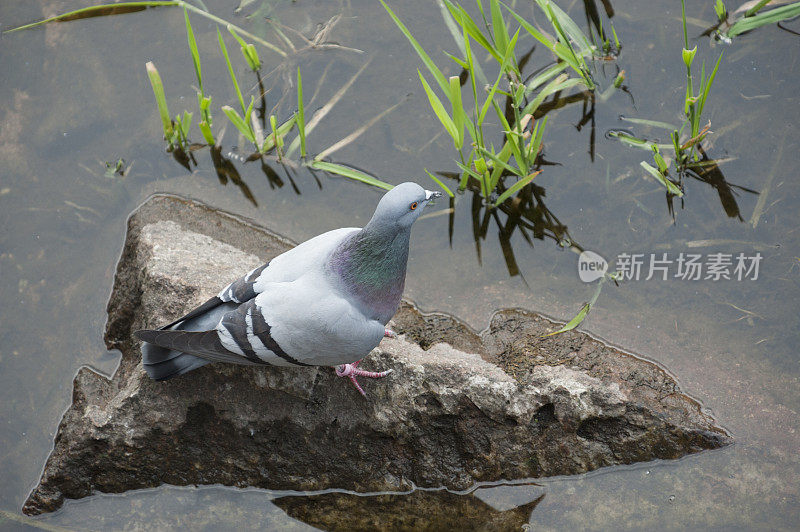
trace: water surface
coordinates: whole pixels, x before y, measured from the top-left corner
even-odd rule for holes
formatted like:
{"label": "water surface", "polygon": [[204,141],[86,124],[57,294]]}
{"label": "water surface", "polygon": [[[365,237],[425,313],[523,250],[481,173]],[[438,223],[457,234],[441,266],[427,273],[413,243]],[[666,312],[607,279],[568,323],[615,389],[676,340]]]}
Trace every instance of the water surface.
{"label": "water surface", "polygon": [[[715,46],[699,37],[697,62],[725,53],[706,111],[715,132],[704,145],[711,157],[731,159],[720,166],[725,181],[687,181],[685,200],[670,215],[661,186],[644,177],[638,163],[649,156],[605,137],[606,130],[624,128],[655,137],[660,133],[619,121],[620,115],[678,123],[682,106],[684,74],[679,2],[613,2],[615,27],[624,45],[618,61],[633,99],[621,91],[594,108],[594,135],[581,100],[551,110],[545,140],[545,159],[555,163],[536,178],[546,206],[578,244],[610,259],[620,253],[762,253],[758,281],[640,281],[607,286],[582,328],[661,364],[733,434],[736,445],[678,460],[609,468],[578,477],[541,479],[529,485],[463,495],[499,512],[532,503],[528,522],[540,528],[794,528],[798,518],[800,367],[798,360],[800,275],[799,186],[797,172],[800,67],[797,36],[770,25],[736,39],[731,46]],[[194,77],[180,10],[164,9],[63,23],[0,37],[0,183],[0,473],[0,509],[17,512],[40,475],[61,416],[70,402],[72,377],[85,364],[111,375],[119,355],[105,350],[102,338],[106,304],[129,213],[153,192],[176,192],[250,218],[298,242],[334,227],[363,224],[381,193],[364,185],[299,169],[293,183],[276,167],[284,186],[270,180],[257,162],[232,161],[252,199],[231,181],[222,186],[207,150],[199,150],[189,172],[164,151],[159,120],[143,64],[152,59],[161,71],[172,112],[195,108]],[[310,36],[318,24],[342,13],[328,40],[365,52],[305,50],[268,78],[270,105],[291,113],[291,103],[279,100],[296,65],[302,69],[307,99],[320,88],[311,110],[326,101],[369,60],[369,65],[308,141],[312,153],[319,152],[410,93],[400,108],[332,157],[396,183],[410,179],[431,187],[422,170],[456,171],[451,144],[431,114],[415,72],[422,65],[377,2],[271,2],[271,17]],[[550,227],[529,244],[519,232],[503,233],[506,215],[491,220],[477,252],[470,196],[459,197],[450,240],[447,215],[425,219],[415,226],[406,294],[424,308],[451,312],[482,330],[495,308],[520,306],[568,321],[593,292],[577,278],[577,255],[552,240]],[[294,494],[220,487],[161,488],[113,496],[102,495],[70,503],[41,521],[74,528],[138,528],[194,525],[208,529],[310,527],[279,502]],[[395,2],[396,11],[447,74],[458,74],[437,50],[456,50],[434,2]],[[219,105],[236,101],[219,55],[214,26],[193,17],[208,92],[213,95],[217,121],[223,123]],[[2,30],[76,6],[67,1],[36,1],[0,6]],[[243,18],[261,6],[259,1],[237,14],[229,2],[212,1],[209,10],[257,32],[267,27],[261,21]],[[688,6],[694,36],[715,18],[710,4]],[[132,167],[124,177],[106,178],[104,162],[122,158]],[[542,50],[535,50],[525,71],[531,72],[550,60]],[[240,142],[230,127],[223,141],[223,156]],[[609,64],[595,76],[606,87],[617,71]],[[583,25],[582,3],[562,4]],[[279,65],[279,57],[263,53],[266,73]],[[256,84],[238,62],[240,78],[248,90]],[[761,194],[767,197],[757,221],[752,217]],[[523,37],[521,50],[535,42]]]}

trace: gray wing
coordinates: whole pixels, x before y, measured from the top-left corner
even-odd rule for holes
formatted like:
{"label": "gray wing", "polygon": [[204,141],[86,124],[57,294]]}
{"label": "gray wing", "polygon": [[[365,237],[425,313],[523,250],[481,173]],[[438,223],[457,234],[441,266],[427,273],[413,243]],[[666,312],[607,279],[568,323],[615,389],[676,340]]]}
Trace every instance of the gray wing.
{"label": "gray wing", "polygon": [[212,362],[223,362],[247,365],[267,364],[265,362],[251,360],[228,350],[221,344],[217,330],[201,331],[157,330],[140,330],[133,333],[136,337],[146,342],[173,351],[193,355]]}
{"label": "gray wing", "polygon": [[[171,353],[181,353],[193,355],[212,362],[224,362],[248,365],[288,365],[305,366],[309,365],[298,361],[284,351],[270,334],[271,328],[252,299],[223,314],[217,323],[208,330],[142,330],[134,333],[136,337],[146,342],[167,350]],[[234,305],[228,302],[227,306]]]}
{"label": "gray wing", "polygon": [[226,286],[218,295],[211,298],[185,315],[162,327],[161,330],[169,329],[182,322],[190,320],[198,317],[209,312],[224,303],[242,303],[253,299],[258,293],[254,286],[262,272],[271,264],[267,263],[249,272],[240,278]]}

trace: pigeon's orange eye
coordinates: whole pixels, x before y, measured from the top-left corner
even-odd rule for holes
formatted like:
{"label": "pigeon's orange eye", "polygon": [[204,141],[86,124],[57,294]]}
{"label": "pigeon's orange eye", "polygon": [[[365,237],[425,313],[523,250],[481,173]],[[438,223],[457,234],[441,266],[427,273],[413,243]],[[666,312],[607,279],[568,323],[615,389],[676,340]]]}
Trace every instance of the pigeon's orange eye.
{"label": "pigeon's orange eye", "polygon": [[417,202],[413,202],[410,206],[410,210],[415,210],[417,208],[418,204]]}

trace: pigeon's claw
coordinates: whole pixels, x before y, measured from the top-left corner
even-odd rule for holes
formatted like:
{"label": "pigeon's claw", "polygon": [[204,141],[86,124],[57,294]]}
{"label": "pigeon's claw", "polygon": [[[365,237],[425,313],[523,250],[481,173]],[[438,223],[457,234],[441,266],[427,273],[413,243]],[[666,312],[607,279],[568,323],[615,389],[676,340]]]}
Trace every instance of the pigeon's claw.
{"label": "pigeon's claw", "polygon": [[390,329],[385,329],[384,336],[385,337],[395,339],[397,338],[397,333],[394,331]]}
{"label": "pigeon's claw", "polygon": [[355,387],[362,396],[366,398],[366,394],[358,382],[356,378],[358,376],[369,378],[382,378],[393,372],[392,369],[380,372],[372,372],[360,369],[357,367],[361,360],[351,364],[343,364],[335,367],[336,375],[340,377],[348,377],[353,386]]}

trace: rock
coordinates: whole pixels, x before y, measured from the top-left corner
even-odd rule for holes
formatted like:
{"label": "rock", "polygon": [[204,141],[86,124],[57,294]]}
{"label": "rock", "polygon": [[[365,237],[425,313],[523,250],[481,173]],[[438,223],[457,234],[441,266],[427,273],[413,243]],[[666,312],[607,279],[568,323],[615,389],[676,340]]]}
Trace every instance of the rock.
{"label": "rock", "polygon": [[41,479],[22,508],[28,515],[56,510],[66,498],[81,498],[96,492],[114,493],[162,485],[216,484],[298,490],[337,488],[360,491],[398,491],[420,486],[463,490],[478,482],[581,473],[610,465],[671,458],[726,445],[732,439],[658,366],[617,350],[579,331],[542,339],[559,326],[538,315],[517,310],[497,312],[486,331],[477,334],[456,319],[443,314],[424,314],[405,302],[393,321],[400,338],[386,340],[362,363],[367,369],[395,371],[389,378],[364,383],[370,399],[364,400],[329,368],[258,368],[213,364],[167,382],[151,382],[142,369],[138,343],[130,337],[133,330],[162,325],[215,294],[224,284],[290,247],[289,242],[253,224],[181,198],[156,195],[132,215],[108,310],[107,345],[122,352],[121,364],[111,381],[84,367],[74,380],[73,403],[63,418]]}

